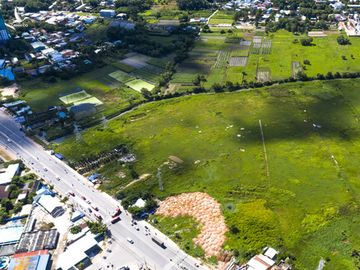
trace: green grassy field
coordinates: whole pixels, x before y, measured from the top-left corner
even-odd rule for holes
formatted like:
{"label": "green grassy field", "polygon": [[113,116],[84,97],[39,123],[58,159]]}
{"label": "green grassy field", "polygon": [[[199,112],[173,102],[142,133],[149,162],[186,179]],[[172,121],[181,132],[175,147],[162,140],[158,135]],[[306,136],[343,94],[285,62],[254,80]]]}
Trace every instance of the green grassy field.
{"label": "green grassy field", "polygon": [[[227,234],[225,249],[238,249],[242,260],[269,245],[296,259],[292,262],[297,269],[316,269],[321,257],[327,260],[326,269],[356,269],[360,264],[359,260],[351,255],[354,250],[360,251],[360,180],[360,141],[359,137],[360,79],[349,80],[319,81],[281,85],[244,92],[189,96],[147,104],[128,114],[109,122],[108,128],[94,128],[84,131],[81,143],[70,138],[55,148],[71,161],[101,152],[121,143],[126,143],[136,155],[138,160],[134,167],[138,174],[149,173],[154,177],[130,187],[132,191],[152,191],[160,200],[168,196],[185,192],[200,191],[206,192],[220,202],[228,227],[237,229]],[[175,155],[185,161],[183,167],[177,170],[163,169],[164,192],[159,190],[156,175],[157,169],[171,155]],[[111,171],[107,176],[112,184],[102,189],[114,195],[122,184],[116,174],[124,168],[120,165],[113,164]],[[174,221],[163,219],[159,224],[171,235],[175,234]],[[268,163],[266,163],[259,123],[261,119],[264,134]],[[190,237],[176,239],[183,247]]]}

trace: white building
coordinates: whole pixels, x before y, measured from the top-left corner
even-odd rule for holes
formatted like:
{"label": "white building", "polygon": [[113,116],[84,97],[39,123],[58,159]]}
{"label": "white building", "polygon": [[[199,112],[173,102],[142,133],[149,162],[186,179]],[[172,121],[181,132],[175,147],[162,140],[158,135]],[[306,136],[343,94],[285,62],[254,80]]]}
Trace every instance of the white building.
{"label": "white building", "polygon": [[63,253],[59,255],[56,268],[58,270],[72,270],[77,265],[82,262],[86,265],[91,264],[90,258],[96,254],[97,254],[100,249],[94,235],[88,232],[87,234],[72,244],[68,246],[67,250]]}
{"label": "white building", "polygon": [[38,203],[38,204],[42,206],[46,211],[54,217],[58,217],[62,215],[65,212],[58,198],[54,197],[53,197],[50,195],[43,195],[39,198]]}
{"label": "white building", "polygon": [[0,170],[0,185],[6,185],[10,183],[15,175],[19,173],[20,168],[20,164],[16,163],[18,164],[10,164],[7,168]]}

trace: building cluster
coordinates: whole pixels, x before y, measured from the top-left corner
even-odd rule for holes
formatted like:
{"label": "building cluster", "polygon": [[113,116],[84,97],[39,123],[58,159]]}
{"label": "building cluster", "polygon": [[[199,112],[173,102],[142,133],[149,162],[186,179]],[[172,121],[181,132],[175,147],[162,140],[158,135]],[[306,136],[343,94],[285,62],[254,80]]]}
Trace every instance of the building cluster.
{"label": "building cluster", "polygon": [[[16,270],[22,270],[26,269],[39,270],[53,269],[62,270],[79,269],[76,267],[83,269],[92,263],[92,259],[100,253],[104,244],[103,235],[95,235],[91,233],[87,225],[88,218],[84,214],[89,207],[88,203],[84,202],[80,199],[75,199],[74,194],[67,194],[73,198],[72,204],[66,205],[64,201],[59,199],[55,192],[41,182],[37,180],[30,188],[26,183],[16,202],[23,201],[32,193],[32,197],[22,207],[21,211],[4,220],[0,226],[0,263],[1,269]],[[14,177],[22,174],[21,167],[17,162],[0,169],[0,200],[10,200],[8,188],[14,180]],[[70,229],[75,226],[81,228],[81,231],[73,234]]]}
{"label": "building cluster", "polygon": [[272,2],[269,0],[232,0],[225,4],[223,8],[229,10],[234,10],[239,11],[242,9],[259,9],[264,10],[271,6],[272,6]]}
{"label": "building cluster", "polygon": [[238,265],[233,262],[230,262],[227,268],[227,270],[291,270],[292,266],[288,263],[283,260],[281,260],[277,262],[278,251],[273,248],[269,247],[263,248],[263,252],[254,256],[246,263],[242,265]]}
{"label": "building cluster", "polygon": [[68,28],[75,29],[73,30],[84,31],[86,24],[91,24],[96,20],[96,16],[90,16],[81,15],[74,13],[65,12],[59,11],[41,11],[34,13],[26,13],[20,14],[23,21],[27,19],[36,20],[34,21],[43,22],[53,25],[62,25]]}

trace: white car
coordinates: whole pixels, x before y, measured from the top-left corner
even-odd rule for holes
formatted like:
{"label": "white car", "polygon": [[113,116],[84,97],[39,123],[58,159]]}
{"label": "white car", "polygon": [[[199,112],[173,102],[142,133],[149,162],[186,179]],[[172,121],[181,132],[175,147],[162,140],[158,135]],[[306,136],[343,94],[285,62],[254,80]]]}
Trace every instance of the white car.
{"label": "white car", "polygon": [[127,241],[132,244],[134,244],[134,241],[129,237],[127,237]]}

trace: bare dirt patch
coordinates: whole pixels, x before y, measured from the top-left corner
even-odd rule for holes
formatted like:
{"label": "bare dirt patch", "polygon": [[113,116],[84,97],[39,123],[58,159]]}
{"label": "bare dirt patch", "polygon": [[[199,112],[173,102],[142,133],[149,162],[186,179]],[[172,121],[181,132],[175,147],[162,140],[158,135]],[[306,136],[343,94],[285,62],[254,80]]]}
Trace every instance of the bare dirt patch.
{"label": "bare dirt patch", "polygon": [[225,224],[224,218],[221,212],[220,204],[206,193],[198,192],[186,193],[179,195],[170,197],[159,203],[159,207],[156,214],[172,217],[183,216],[190,216],[196,219],[202,226],[201,232],[194,240],[195,244],[199,245],[204,251],[207,256],[221,256],[222,247],[225,241],[225,234],[228,230]]}
{"label": "bare dirt patch", "polygon": [[6,150],[5,148],[1,147],[0,148],[0,159],[1,157],[4,161],[8,162],[7,161],[15,160],[16,159],[16,155],[15,157],[14,155],[7,151]]}
{"label": "bare dirt patch", "polygon": [[12,84],[12,85],[5,87],[1,88],[0,91],[1,95],[4,96],[8,96],[17,97],[18,85],[16,84]]}

